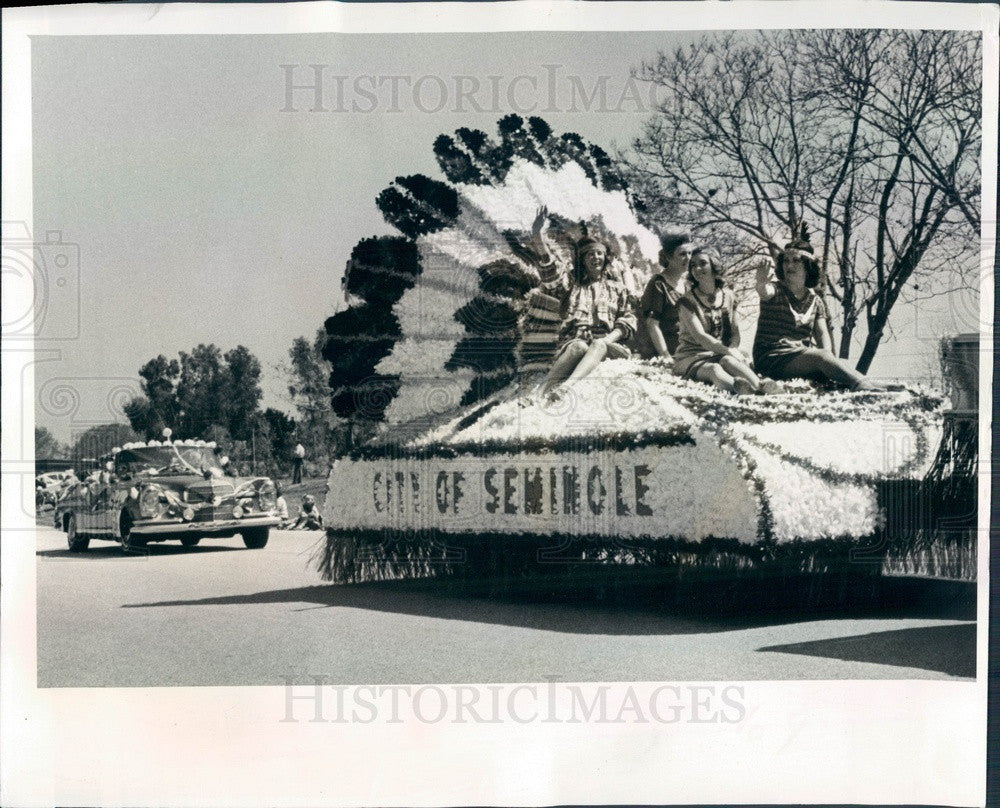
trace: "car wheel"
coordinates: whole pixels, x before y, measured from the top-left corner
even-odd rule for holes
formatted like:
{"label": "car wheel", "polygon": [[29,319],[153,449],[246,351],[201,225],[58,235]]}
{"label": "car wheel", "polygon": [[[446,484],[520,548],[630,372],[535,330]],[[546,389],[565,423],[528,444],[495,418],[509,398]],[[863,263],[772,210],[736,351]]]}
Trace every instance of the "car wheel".
{"label": "car wheel", "polygon": [[201,538],[200,536],[186,535],[181,537],[181,544],[185,547],[193,547],[199,544]]}
{"label": "car wheel", "polygon": [[250,549],[260,549],[266,546],[269,536],[269,528],[266,527],[262,528],[256,528],[244,530],[241,534],[246,547]]}
{"label": "car wheel", "polygon": [[68,518],[66,523],[67,543],[69,551],[74,552],[81,552],[88,549],[90,538],[85,534],[81,534],[78,530],[76,516],[72,514]]}
{"label": "car wheel", "polygon": [[131,532],[132,526],[132,520],[127,512],[123,512],[120,521],[120,541],[123,552],[127,554],[136,553],[145,551],[146,543],[145,539],[137,536],[133,536]]}

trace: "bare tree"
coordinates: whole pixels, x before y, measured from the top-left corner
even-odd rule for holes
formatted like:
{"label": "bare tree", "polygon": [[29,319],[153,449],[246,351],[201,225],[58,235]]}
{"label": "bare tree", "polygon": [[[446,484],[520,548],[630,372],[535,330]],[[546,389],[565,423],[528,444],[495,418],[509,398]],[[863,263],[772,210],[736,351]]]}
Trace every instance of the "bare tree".
{"label": "bare tree", "polygon": [[640,65],[635,76],[656,85],[660,106],[633,145],[631,182],[655,225],[683,224],[727,247],[739,268],[757,260],[809,224],[824,273],[825,286],[840,311],[839,355],[847,359],[857,325],[863,317],[868,333],[856,366],[866,373],[887,328],[890,314],[900,298],[937,295],[962,283],[974,271],[978,252],[981,42],[975,32],[853,31],[791,31],[713,36]]}

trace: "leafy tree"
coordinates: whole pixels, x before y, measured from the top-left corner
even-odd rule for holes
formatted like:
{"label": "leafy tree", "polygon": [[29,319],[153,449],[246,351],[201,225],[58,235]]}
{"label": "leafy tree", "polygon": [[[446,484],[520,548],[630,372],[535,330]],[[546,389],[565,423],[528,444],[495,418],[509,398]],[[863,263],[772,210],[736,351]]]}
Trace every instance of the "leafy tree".
{"label": "leafy tree", "polygon": [[228,400],[231,393],[221,350],[213,344],[208,345],[200,344],[189,353],[180,352],[180,375],[176,389],[178,412],[178,433],[182,435],[201,435],[210,425],[219,424],[229,427]]}
{"label": "leafy tree", "polygon": [[300,415],[297,428],[298,436],[307,447],[311,458],[328,454],[334,450],[334,435],[337,424],[337,418],[331,407],[329,392],[331,365],[324,357],[324,350],[327,340],[326,330],[318,329],[311,343],[304,337],[295,338],[289,352],[290,364],[290,376],[289,393]]}
{"label": "leafy tree", "polygon": [[294,448],[297,424],[294,418],[279,410],[269,407],[263,413],[262,417],[267,426],[268,433],[270,440],[270,451],[276,465],[281,469],[288,461]]}
{"label": "leafy tree", "polygon": [[224,411],[227,415],[230,432],[235,439],[246,440],[250,437],[262,392],[260,385],[261,365],[255,356],[244,346],[240,345],[224,354],[229,392],[225,404]]}
{"label": "leafy tree", "polygon": [[947,31],[827,30],[713,35],[642,64],[635,74],[656,86],[661,105],[633,146],[630,176],[635,192],[645,197],[647,217],[657,226],[686,225],[726,247],[744,268],[809,225],[814,230],[826,288],[840,312],[840,355],[847,359],[856,327],[863,321],[868,330],[857,368],[866,373],[886,330],[895,303],[939,294],[965,283],[977,264],[981,121],[981,37],[975,32]]}
{"label": "leafy tree", "polygon": [[91,427],[78,435],[73,443],[70,455],[77,464],[85,458],[97,458],[110,452],[115,447],[120,447],[127,442],[140,440],[140,436],[128,425],[120,423],[110,423]]}
{"label": "leafy tree", "polygon": [[252,439],[254,418],[262,395],[260,384],[261,370],[260,362],[245,346],[238,346],[224,354],[217,346],[200,344],[189,353],[180,351],[179,359],[168,359],[161,355],[146,363],[139,372],[143,394],[127,403],[124,409],[132,428],[150,438],[158,438],[164,427],[171,427],[178,437],[210,437],[218,427],[225,429],[227,441]]}
{"label": "leafy tree", "polygon": [[170,360],[160,355],[145,364],[139,371],[140,385],[144,395],[127,402],[124,409],[133,429],[149,438],[158,437],[165,426],[177,426],[178,406],[176,396],[176,387],[180,372],[180,366],[177,360]]}
{"label": "leafy tree", "polygon": [[35,455],[36,459],[52,458],[64,458],[67,454],[67,448],[57,440],[47,428],[35,426]]}

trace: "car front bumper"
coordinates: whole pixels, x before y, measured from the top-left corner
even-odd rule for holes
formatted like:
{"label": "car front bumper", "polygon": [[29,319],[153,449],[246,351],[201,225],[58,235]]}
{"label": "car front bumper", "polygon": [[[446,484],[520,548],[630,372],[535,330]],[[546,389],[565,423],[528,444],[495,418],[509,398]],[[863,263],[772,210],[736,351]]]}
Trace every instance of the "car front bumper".
{"label": "car front bumper", "polygon": [[218,533],[235,533],[247,528],[264,528],[275,527],[280,524],[280,519],[275,516],[255,516],[236,519],[222,520],[217,520],[209,522],[186,522],[180,520],[142,524],[138,522],[132,526],[130,533],[137,536],[167,534],[187,534],[194,533],[207,536]]}

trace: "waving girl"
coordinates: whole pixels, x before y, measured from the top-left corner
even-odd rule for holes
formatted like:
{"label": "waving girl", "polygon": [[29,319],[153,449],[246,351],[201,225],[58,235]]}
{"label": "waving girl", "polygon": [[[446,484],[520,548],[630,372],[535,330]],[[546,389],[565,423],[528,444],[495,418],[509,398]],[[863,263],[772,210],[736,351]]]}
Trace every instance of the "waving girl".
{"label": "waving girl", "polygon": [[755,365],[759,372],[778,379],[803,378],[819,378],[831,380],[854,390],[881,390],[857,371],[833,354],[826,307],[822,298],[815,290],[820,278],[819,266],[807,241],[791,242],[778,257],[775,271],[776,279],[772,281],[769,264],[762,264],[757,271],[757,289],[761,302],[757,329],[753,350]]}
{"label": "waving girl", "polygon": [[532,230],[532,245],[539,258],[539,270],[544,282],[542,287],[564,301],[559,347],[541,391],[543,395],[548,395],[564,384],[570,384],[588,375],[605,358],[627,358],[631,353],[623,343],[636,332],[636,320],[632,300],[625,286],[608,273],[611,256],[609,246],[601,239],[586,235],[575,243],[573,267],[561,266],[549,248],[545,238],[548,222],[547,208],[539,208]]}

